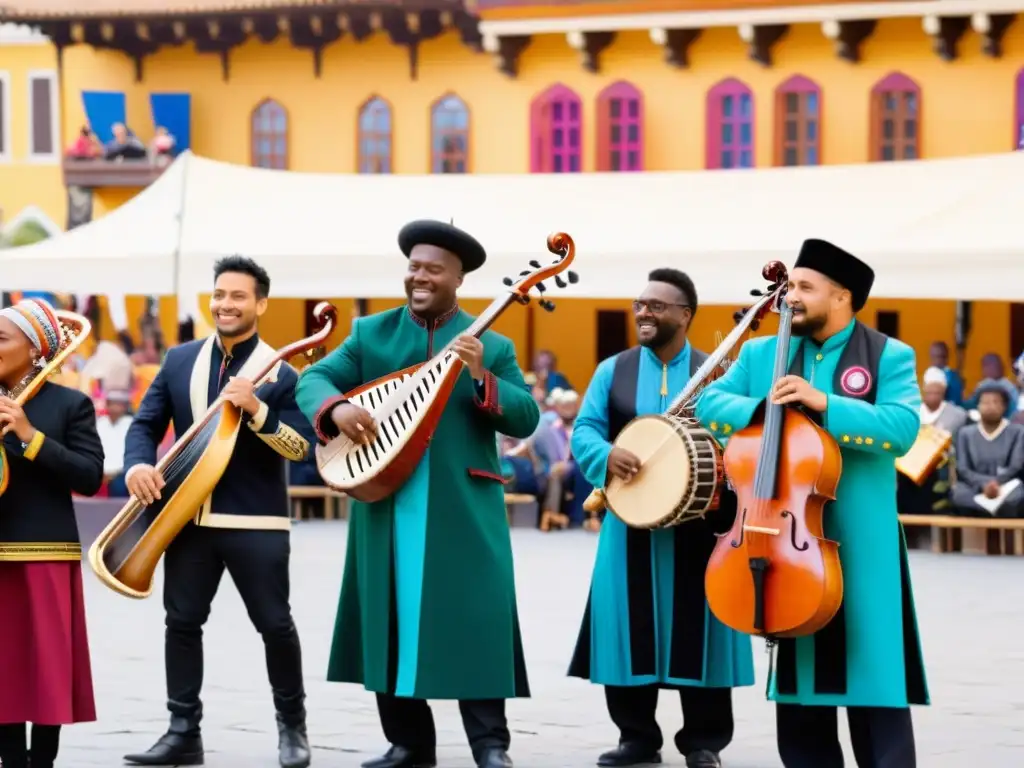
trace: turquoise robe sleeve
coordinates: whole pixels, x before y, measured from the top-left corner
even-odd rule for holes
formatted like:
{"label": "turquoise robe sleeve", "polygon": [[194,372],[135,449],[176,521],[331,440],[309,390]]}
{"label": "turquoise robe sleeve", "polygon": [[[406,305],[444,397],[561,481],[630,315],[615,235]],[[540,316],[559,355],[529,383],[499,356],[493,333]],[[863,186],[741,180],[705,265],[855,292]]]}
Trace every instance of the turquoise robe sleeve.
{"label": "turquoise robe sleeve", "polygon": [[753,354],[753,344],[749,341],[742,346],[737,360],[731,365],[723,376],[710,384],[699,395],[695,410],[695,414],[699,422],[712,433],[718,442],[724,446],[730,435],[746,427],[765,399],[750,395],[751,380],[749,371]]}
{"label": "turquoise robe sleeve", "polygon": [[615,358],[613,357],[602,362],[598,367],[585,393],[572,430],[571,445],[572,455],[588,483],[598,489],[606,485],[608,457],[612,446],[608,439],[609,433],[608,405]]}
{"label": "turquoise robe sleeve", "polygon": [[916,363],[914,350],[906,344],[890,339],[886,344],[879,363],[875,404],[837,394],[828,394],[824,428],[834,437],[843,449],[859,450],[898,457],[907,453],[917,437],[920,425],[920,391],[916,376]]}
{"label": "turquoise robe sleeve", "polygon": [[510,437],[525,439],[534,433],[539,422],[540,411],[521,372],[511,341],[503,340],[488,371],[484,375],[483,398],[478,393],[473,396],[477,407],[491,418],[497,432]]}
{"label": "turquoise robe sleeve", "polygon": [[295,390],[295,400],[300,410],[314,428],[319,439],[325,443],[338,435],[338,429],[331,419],[331,414],[335,406],[345,402],[345,393],[363,384],[361,373],[360,356],[359,321],[355,320],[350,334],[340,346],[321,360],[301,371]]}

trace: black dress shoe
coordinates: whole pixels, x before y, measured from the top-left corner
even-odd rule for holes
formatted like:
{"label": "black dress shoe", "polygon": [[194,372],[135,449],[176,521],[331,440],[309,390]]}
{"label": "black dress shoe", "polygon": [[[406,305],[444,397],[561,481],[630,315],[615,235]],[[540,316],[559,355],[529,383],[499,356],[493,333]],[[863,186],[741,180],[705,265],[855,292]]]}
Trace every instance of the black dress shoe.
{"label": "black dress shoe", "polygon": [[204,764],[204,751],[201,736],[197,735],[192,736],[175,733],[167,733],[158,740],[154,746],[144,753],[125,755],[124,760],[130,764],[139,765],[166,766],[191,766]]}
{"label": "black dress shoe", "polygon": [[654,750],[636,743],[626,742],[611,750],[600,755],[597,762],[597,766],[614,767],[661,764],[662,760],[660,750]]}
{"label": "black dress shoe", "polygon": [[363,763],[361,768],[435,768],[437,764],[436,757],[433,753],[429,754],[417,754],[406,748],[397,745],[392,747],[382,756]]}
{"label": "black dress shoe", "polygon": [[311,762],[311,753],[305,726],[289,726],[279,723],[279,763],[282,768],[308,768]]}
{"label": "black dress shoe", "polygon": [[513,768],[513,762],[504,749],[500,748],[490,748],[482,750],[477,759],[477,764],[478,768]]}
{"label": "black dress shoe", "polygon": [[722,768],[722,763],[720,757],[714,751],[701,749],[691,753],[686,756],[686,762],[687,768]]}

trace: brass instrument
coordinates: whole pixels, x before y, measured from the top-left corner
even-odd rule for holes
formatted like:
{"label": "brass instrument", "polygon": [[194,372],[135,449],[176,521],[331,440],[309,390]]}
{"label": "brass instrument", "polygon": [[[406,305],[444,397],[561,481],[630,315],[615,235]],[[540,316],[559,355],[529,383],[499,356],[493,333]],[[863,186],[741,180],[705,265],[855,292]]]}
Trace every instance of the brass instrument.
{"label": "brass instrument", "polygon": [[[62,345],[57,355],[41,369],[15,397],[15,402],[22,407],[35,395],[45,382],[60,372],[62,366],[67,360],[85,341],[91,333],[92,327],[88,319],[79,314],[63,310],[53,310],[63,332]],[[0,450],[0,461],[3,465],[0,469],[0,496],[6,491],[9,476],[6,452]],[[1,434],[5,434],[10,429],[10,425],[6,425]]]}
{"label": "brass instrument", "polygon": [[[241,424],[241,410],[219,396],[203,415],[174,444],[156,465],[166,481],[159,500],[148,506],[133,496],[99,535],[89,550],[88,560],[100,580],[111,589],[127,597],[142,599],[151,595],[156,566],[170,544],[189,521],[193,520],[220,480],[232,456]],[[323,301],[313,311],[321,327],[319,331],[280,350],[253,379],[256,388],[267,382],[278,364],[321,345],[333,330],[337,317],[335,307]]]}

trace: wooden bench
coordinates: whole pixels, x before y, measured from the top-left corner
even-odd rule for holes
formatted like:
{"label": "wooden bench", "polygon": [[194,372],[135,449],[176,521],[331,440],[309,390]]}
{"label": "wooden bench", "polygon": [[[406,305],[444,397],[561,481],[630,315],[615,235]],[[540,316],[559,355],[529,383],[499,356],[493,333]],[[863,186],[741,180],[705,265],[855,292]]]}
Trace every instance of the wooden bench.
{"label": "wooden bench", "polygon": [[288,493],[292,508],[292,520],[302,520],[302,501],[310,499],[322,499],[324,507],[324,520],[341,519],[347,518],[347,495],[325,486],[289,486]]}
{"label": "wooden bench", "polygon": [[979,518],[948,515],[900,515],[899,520],[906,527],[930,527],[932,531],[932,552],[962,552],[962,531],[967,530],[983,530],[991,532],[990,539],[994,545],[990,549],[995,549],[1000,554],[1024,555],[1024,519],[1002,518],[991,517]]}
{"label": "wooden bench", "polygon": [[[505,493],[504,497],[506,508],[507,519],[510,526],[521,527],[537,527],[538,503],[536,497],[530,494]],[[517,508],[521,509],[526,508],[522,513],[517,513]]]}

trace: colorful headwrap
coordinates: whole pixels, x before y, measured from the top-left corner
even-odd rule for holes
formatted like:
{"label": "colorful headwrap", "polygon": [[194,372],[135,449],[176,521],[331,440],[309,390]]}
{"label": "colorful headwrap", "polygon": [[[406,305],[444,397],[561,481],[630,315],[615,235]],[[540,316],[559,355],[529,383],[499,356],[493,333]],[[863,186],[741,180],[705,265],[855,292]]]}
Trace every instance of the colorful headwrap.
{"label": "colorful headwrap", "polygon": [[15,324],[23,332],[30,342],[39,352],[44,362],[49,363],[56,357],[64,343],[63,330],[52,306],[41,298],[31,298],[23,300],[12,306],[0,310],[0,317],[5,317]]}

